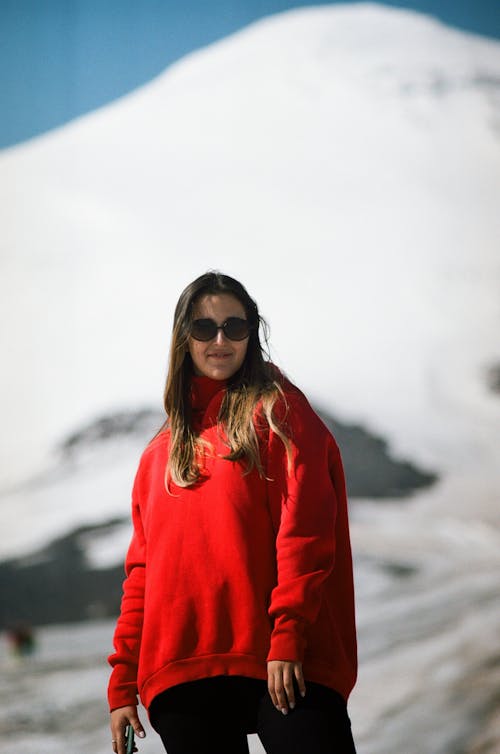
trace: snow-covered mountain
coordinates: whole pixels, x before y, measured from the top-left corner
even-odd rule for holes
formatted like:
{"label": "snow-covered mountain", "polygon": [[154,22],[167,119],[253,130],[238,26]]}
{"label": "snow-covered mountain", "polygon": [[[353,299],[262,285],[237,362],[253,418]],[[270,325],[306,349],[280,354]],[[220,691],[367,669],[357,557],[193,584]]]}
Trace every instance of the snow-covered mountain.
{"label": "snow-covered mountain", "polygon": [[0,377],[2,478],[7,484],[44,465],[51,447],[72,428],[110,409],[160,403],[173,308],[182,286],[209,267],[241,277],[271,322],[275,358],[307,392],[341,415],[366,422],[388,436],[395,448],[432,466],[462,466],[470,456],[463,443],[475,431],[498,417],[498,402],[486,394],[482,372],[497,355],[500,155],[500,44],[447,28],[429,17],[370,4],[297,9],[262,21],[225,40],[185,58],[148,85],[105,108],[31,142],[0,153],[1,296],[0,313],[4,359]]}

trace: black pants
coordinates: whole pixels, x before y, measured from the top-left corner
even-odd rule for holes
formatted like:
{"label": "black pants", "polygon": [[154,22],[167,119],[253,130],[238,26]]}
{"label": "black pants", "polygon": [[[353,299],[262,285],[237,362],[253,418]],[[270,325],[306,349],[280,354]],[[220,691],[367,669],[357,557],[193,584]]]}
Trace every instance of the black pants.
{"label": "black pants", "polygon": [[256,731],[267,754],[356,754],[345,702],[340,694],[322,685],[306,682],[306,695],[303,699],[296,691],[296,707],[285,716],[273,706],[265,681],[235,676],[218,676],[172,687],[155,698],[149,710],[151,723],[160,736],[168,754],[248,754],[247,733]]}

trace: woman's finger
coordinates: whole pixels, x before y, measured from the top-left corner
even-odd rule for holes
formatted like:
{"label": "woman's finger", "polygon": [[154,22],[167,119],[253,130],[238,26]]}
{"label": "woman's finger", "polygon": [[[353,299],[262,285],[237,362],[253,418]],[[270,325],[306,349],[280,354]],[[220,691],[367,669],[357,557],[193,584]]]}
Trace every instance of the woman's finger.
{"label": "woman's finger", "polygon": [[288,706],[286,692],[284,687],[283,676],[281,671],[276,675],[275,689],[277,700],[277,705],[280,710],[283,714],[288,714]]}
{"label": "woman's finger", "polygon": [[112,745],[113,751],[117,754],[125,754],[126,749],[125,745],[124,728],[115,728],[112,732]]}
{"label": "woman's finger", "polygon": [[278,707],[278,700],[275,692],[273,683],[271,682],[269,683],[268,684],[268,689],[272,702],[275,707]]}
{"label": "woman's finger", "polygon": [[282,712],[286,714],[288,710],[286,695],[283,683],[283,678],[282,676],[284,663],[280,661],[270,661],[268,664],[268,687],[270,695],[274,705]]}
{"label": "woman's finger", "polygon": [[300,695],[303,697],[305,696],[306,690],[305,682],[303,674],[302,665],[301,663],[295,663],[294,668],[294,673],[297,683]]}
{"label": "woman's finger", "polygon": [[272,702],[275,707],[278,707],[278,701],[275,690],[275,683],[274,674],[271,669],[270,664],[268,667],[268,691],[270,695]]}
{"label": "woman's finger", "polygon": [[295,705],[295,693],[293,684],[294,672],[294,666],[290,663],[286,663],[283,670],[283,682],[287,700],[290,709],[294,709]]}
{"label": "woman's finger", "polygon": [[136,711],[136,713],[129,716],[129,724],[133,727],[135,735],[140,738],[144,738],[146,734],[139,718]]}

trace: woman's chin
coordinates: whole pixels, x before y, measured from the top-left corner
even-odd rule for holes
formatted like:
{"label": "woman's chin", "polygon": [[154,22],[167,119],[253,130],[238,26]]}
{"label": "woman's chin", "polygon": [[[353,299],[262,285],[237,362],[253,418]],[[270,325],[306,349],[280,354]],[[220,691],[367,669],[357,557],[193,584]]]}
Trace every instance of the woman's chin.
{"label": "woman's chin", "polygon": [[239,367],[239,365],[234,363],[234,360],[223,361],[220,363],[215,363],[215,360],[211,360],[202,365],[195,366],[195,373],[201,376],[205,376],[215,380],[226,380],[231,378],[235,374]]}

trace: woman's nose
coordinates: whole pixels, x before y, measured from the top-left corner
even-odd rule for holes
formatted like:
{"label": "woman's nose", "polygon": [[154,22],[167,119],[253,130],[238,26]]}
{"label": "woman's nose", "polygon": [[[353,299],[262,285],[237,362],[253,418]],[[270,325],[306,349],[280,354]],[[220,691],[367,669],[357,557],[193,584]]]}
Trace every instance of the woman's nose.
{"label": "woman's nose", "polygon": [[226,340],[226,337],[222,328],[217,329],[217,334],[215,339],[215,343],[218,344],[224,344]]}

